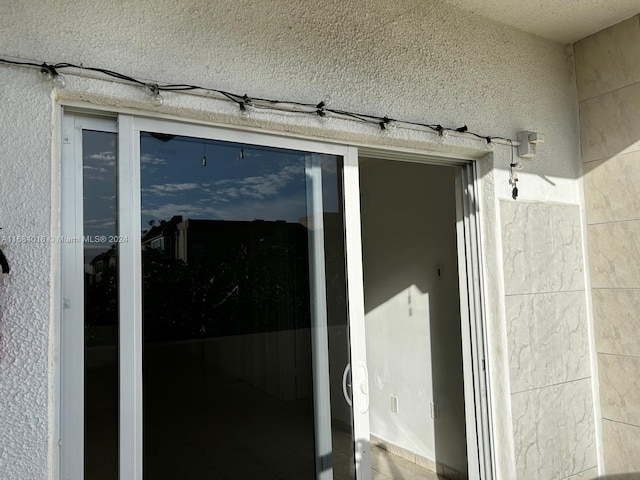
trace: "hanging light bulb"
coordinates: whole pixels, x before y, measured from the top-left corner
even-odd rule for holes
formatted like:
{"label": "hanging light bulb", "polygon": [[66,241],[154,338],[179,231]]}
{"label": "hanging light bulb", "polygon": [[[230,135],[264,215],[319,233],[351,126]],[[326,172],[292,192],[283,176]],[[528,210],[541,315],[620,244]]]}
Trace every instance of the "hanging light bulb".
{"label": "hanging light bulb", "polygon": [[434,127],[431,127],[436,131],[437,135],[438,135],[436,139],[438,143],[445,143],[447,136],[448,138],[448,133],[446,129],[444,129],[441,125],[437,125],[434,129]]}
{"label": "hanging light bulb", "polygon": [[66,79],[58,73],[56,69],[52,66],[45,63],[41,66],[40,73],[42,77],[49,81],[53,83],[55,87],[60,88],[64,88],[66,85]]}
{"label": "hanging light bulb", "polygon": [[160,89],[157,84],[147,83],[144,87],[145,91],[151,98],[152,104],[155,106],[162,106],[164,99],[160,93]]}
{"label": "hanging light bulb", "polygon": [[380,129],[381,129],[381,133],[386,136],[390,135],[391,131],[395,129],[397,125],[396,124],[395,120],[389,118],[385,116],[379,123]]}
{"label": "hanging light bulb", "polygon": [[486,143],[487,141],[486,148],[491,151],[492,151],[495,149],[495,145],[492,141],[491,137],[486,137]]}
{"label": "hanging light bulb", "polygon": [[249,114],[249,113],[246,107],[246,103],[243,101],[242,101],[238,103],[239,107],[239,114],[241,118],[245,120],[248,118]]}

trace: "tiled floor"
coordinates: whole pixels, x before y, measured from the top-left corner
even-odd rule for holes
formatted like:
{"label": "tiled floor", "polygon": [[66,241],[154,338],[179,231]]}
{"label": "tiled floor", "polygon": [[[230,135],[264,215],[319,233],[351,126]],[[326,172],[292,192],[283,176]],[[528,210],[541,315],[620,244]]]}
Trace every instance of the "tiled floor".
{"label": "tiled floor", "polygon": [[371,450],[372,456],[372,480],[387,480],[391,479],[396,480],[444,480],[445,477],[440,476],[433,472],[383,449],[373,445]]}
{"label": "tiled floor", "polygon": [[[371,480],[447,480],[433,472],[377,446],[371,445]],[[334,480],[353,480],[353,457],[351,453],[353,449],[351,437],[349,433],[338,430],[334,430],[332,438],[334,450]],[[345,459],[341,461],[340,453]]]}

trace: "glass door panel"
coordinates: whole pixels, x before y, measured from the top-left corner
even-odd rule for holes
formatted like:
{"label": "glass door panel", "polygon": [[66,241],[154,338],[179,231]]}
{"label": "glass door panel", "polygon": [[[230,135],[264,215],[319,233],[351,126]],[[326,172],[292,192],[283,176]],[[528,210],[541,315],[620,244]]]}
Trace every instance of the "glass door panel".
{"label": "glass door panel", "polygon": [[353,479],[355,474],[352,410],[349,405],[349,337],[346,292],[342,177],[343,157],[181,136],[140,132],[143,359],[143,459],[145,479]]}
{"label": "glass door panel", "polygon": [[117,134],[103,131],[82,130],[82,149],[84,292],[84,477],[117,480],[118,476],[118,310],[116,196],[116,148]]}

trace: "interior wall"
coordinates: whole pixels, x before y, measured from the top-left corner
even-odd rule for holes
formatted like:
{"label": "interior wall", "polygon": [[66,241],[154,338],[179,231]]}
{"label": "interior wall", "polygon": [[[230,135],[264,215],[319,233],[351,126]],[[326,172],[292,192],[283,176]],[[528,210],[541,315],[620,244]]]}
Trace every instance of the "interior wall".
{"label": "interior wall", "polygon": [[[455,169],[422,164],[365,159],[360,164],[361,206],[367,359],[369,372],[371,434],[382,440],[465,474],[467,470],[459,296],[457,267],[455,199],[454,192]],[[398,412],[392,412],[392,396],[397,399]]]}
{"label": "interior wall", "polygon": [[629,19],[575,43],[576,71],[580,112],[580,127],[583,167],[594,326],[599,382],[605,467],[605,474],[640,472],[640,327],[637,320],[640,307],[640,15]]}

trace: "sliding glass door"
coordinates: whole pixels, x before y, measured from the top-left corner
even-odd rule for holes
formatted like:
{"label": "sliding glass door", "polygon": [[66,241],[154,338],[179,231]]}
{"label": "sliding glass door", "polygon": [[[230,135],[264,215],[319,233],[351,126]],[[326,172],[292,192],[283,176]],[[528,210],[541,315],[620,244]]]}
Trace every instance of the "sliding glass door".
{"label": "sliding glass door", "polygon": [[83,391],[82,415],[63,404],[63,421],[69,438],[85,452],[80,460],[63,448],[63,478],[180,479],[368,479],[368,435],[366,374],[361,304],[361,285],[348,280],[347,271],[358,271],[359,242],[345,227],[353,208],[354,154],[348,148],[198,126],[120,116],[116,134],[95,119],[66,115],[65,127],[73,127],[74,148],[65,150],[62,180],[71,188],[63,199],[64,233],[83,242],[65,245],[63,260],[73,260],[65,267],[63,355],[69,350],[80,363],[62,369],[68,395]]}

